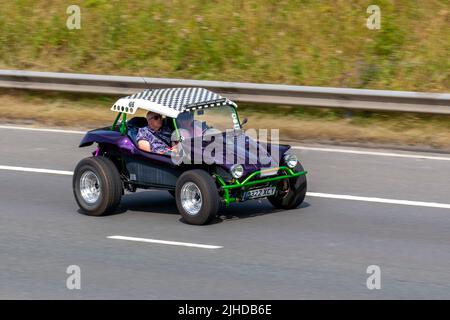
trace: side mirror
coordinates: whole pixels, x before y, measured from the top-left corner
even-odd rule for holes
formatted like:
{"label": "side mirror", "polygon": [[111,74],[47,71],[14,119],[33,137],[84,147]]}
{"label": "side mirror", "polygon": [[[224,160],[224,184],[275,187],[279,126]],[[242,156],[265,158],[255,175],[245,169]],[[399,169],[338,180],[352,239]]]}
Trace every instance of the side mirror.
{"label": "side mirror", "polygon": [[241,126],[243,126],[248,122],[248,118],[246,116],[241,123]]}

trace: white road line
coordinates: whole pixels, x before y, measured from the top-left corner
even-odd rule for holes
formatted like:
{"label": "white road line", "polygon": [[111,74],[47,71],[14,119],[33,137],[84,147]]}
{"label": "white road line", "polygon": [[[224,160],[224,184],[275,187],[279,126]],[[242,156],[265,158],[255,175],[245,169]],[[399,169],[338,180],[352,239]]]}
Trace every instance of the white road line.
{"label": "white road line", "polygon": [[[375,156],[396,157],[403,158],[422,159],[431,160],[446,161],[450,161],[450,157],[430,156],[418,154],[406,154],[402,153],[382,152],[378,152],[349,149],[329,148],[316,147],[298,146],[292,146],[292,149],[327,152],[330,152],[352,154],[368,155]],[[48,132],[57,133],[80,134],[85,134],[85,131],[66,130],[58,129],[51,129],[39,128],[25,127],[2,125],[0,125],[0,129],[7,129],[20,130],[33,131]]]}
{"label": "white road line", "polygon": [[357,150],[343,149],[329,148],[311,147],[297,146],[293,146],[292,149],[328,152],[342,153],[353,154],[368,155],[375,156],[396,157],[403,158],[424,159],[429,160],[450,161],[450,157],[445,157],[431,156],[416,154],[389,153],[383,152],[377,152]]}
{"label": "white road line", "polygon": [[440,208],[450,209],[450,204],[430,202],[415,201],[405,200],[391,199],[372,197],[367,197],[346,195],[332,194],[323,193],[307,192],[307,196],[333,199],[348,200],[357,201],[372,202],[381,203],[402,205],[415,206],[425,207]]}
{"label": "white road line", "polygon": [[[393,204],[425,207],[440,208],[450,209],[450,204],[442,203],[415,201],[405,200],[391,199],[372,197],[368,197],[347,195],[331,194],[325,193],[307,192],[307,196],[313,197],[317,197],[333,199],[348,200],[368,202],[375,202],[380,203]],[[72,176],[73,172],[69,171],[55,170],[36,168],[10,166],[0,165],[0,170],[18,171],[25,172],[46,173],[50,174],[67,175]]]}
{"label": "white road line", "polygon": [[9,129],[16,130],[35,131],[46,132],[59,133],[78,134],[86,134],[86,131],[66,130],[58,129],[54,129],[36,128],[28,127],[12,126],[0,125],[0,129]]}
{"label": "white road line", "polygon": [[22,167],[10,166],[0,165],[0,170],[19,171],[26,172],[45,173],[63,175],[73,175],[73,172],[69,171],[56,170],[46,169],[36,168]]}
{"label": "white road line", "polygon": [[178,246],[194,247],[198,248],[209,249],[218,249],[223,248],[223,246],[209,245],[192,243],[182,242],[171,241],[161,240],[151,239],[141,238],[122,236],[108,236],[107,238],[111,239],[122,240],[133,241],[151,243],[162,244]]}

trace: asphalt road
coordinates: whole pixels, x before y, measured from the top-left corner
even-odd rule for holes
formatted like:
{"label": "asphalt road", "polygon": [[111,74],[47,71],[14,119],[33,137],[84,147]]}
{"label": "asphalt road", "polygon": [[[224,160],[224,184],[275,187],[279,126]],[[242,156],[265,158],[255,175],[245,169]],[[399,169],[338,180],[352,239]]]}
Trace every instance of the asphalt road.
{"label": "asphalt road", "polygon": [[[8,166],[72,171],[79,160],[90,155],[91,149],[76,148],[83,135],[72,133],[28,131],[0,128],[1,157],[0,174],[0,298],[47,299],[334,299],[450,299],[450,209],[444,206],[450,204],[450,160],[420,159],[420,155],[450,158],[450,155],[387,151],[402,155],[419,155],[418,159],[379,155],[358,154],[361,149],[351,149],[357,153],[346,153],[311,150],[295,150],[308,172],[309,191],[326,195],[308,197],[300,208],[288,211],[274,210],[266,200],[235,204],[223,211],[218,222],[207,226],[191,226],[181,222],[173,199],[166,191],[146,191],[124,196],[118,213],[107,217],[90,217],[80,214],[72,193],[70,175],[4,170]],[[218,249],[211,249],[119,240],[107,238],[114,235],[222,246]],[[360,196],[425,202],[424,206],[364,201],[355,201],[329,198],[326,194]],[[66,286],[68,265],[79,265],[81,272],[81,290],[69,290]],[[378,265],[381,271],[381,289],[369,290],[366,285],[369,265]],[[431,207],[426,203],[440,203],[442,207]]]}

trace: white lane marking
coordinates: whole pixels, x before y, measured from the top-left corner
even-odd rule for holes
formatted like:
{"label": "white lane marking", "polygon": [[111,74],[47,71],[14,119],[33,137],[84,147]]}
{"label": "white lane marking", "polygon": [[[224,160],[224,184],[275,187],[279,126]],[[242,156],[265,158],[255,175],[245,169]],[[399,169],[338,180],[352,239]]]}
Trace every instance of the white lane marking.
{"label": "white lane marking", "polygon": [[[426,156],[428,155],[412,154],[393,153],[383,152],[378,152],[358,150],[343,149],[333,148],[309,147],[305,146],[292,146],[292,149],[328,152],[332,152],[352,154],[368,155],[377,156],[398,157],[402,158],[425,159],[429,160],[450,161],[450,157]],[[86,132],[84,131],[53,129],[38,128],[26,127],[0,125],[0,129],[7,129],[22,130],[31,131],[50,132],[57,133],[80,134],[86,134]]]}
{"label": "white lane marking", "polygon": [[307,192],[307,196],[314,197],[327,198],[334,199],[347,200],[358,201],[371,202],[392,204],[414,206],[440,208],[450,209],[450,204],[430,202],[415,201],[405,200],[391,199],[372,197],[368,197],[347,195],[331,194],[323,193]]}
{"label": "white lane marking", "polygon": [[218,249],[223,248],[223,246],[211,245],[200,244],[183,242],[170,241],[162,240],[151,239],[141,238],[122,236],[109,236],[106,238],[113,239],[122,240],[133,241],[151,243],[162,244],[178,246],[194,247],[198,248],[209,249]]}
{"label": "white lane marking", "polygon": [[11,166],[0,165],[0,170],[19,171],[26,172],[45,173],[63,175],[73,175],[73,172],[69,171],[57,170],[46,169],[36,168],[23,167]]}
{"label": "white lane marking", "polygon": [[327,152],[343,153],[377,156],[396,157],[403,158],[424,159],[429,160],[450,161],[450,157],[429,156],[425,155],[415,154],[390,153],[384,152],[377,152],[357,150],[343,149],[330,148],[310,147],[298,146],[294,146],[290,148],[292,149]]}
{"label": "white lane marking", "polygon": [[[347,195],[331,194],[325,193],[307,192],[307,196],[314,197],[328,198],[332,199],[349,200],[357,201],[372,202],[392,204],[415,206],[427,207],[440,208],[450,209],[450,204],[430,202],[416,201],[405,200],[391,199],[372,197],[368,197]],[[68,175],[72,176],[73,172],[70,171],[54,170],[36,168],[22,167],[8,166],[0,165],[0,170],[18,171],[25,172],[45,173],[63,175]]]}
{"label": "white lane marking", "polygon": [[86,134],[86,131],[67,130],[59,129],[54,129],[36,128],[28,127],[12,126],[0,125],[0,129],[10,129],[17,130],[34,131],[47,132],[60,133],[79,134]]}

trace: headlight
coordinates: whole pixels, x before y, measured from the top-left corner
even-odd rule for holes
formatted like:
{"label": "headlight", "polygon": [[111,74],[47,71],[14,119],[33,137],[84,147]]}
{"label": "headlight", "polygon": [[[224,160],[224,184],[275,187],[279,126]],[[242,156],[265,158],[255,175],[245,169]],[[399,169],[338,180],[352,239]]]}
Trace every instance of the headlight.
{"label": "headlight", "polygon": [[244,172],[243,166],[239,164],[236,164],[231,167],[230,172],[234,178],[238,179],[239,178],[243,176]]}
{"label": "headlight", "polygon": [[294,154],[288,154],[284,156],[284,161],[287,166],[292,169],[297,165],[298,161],[297,156]]}

